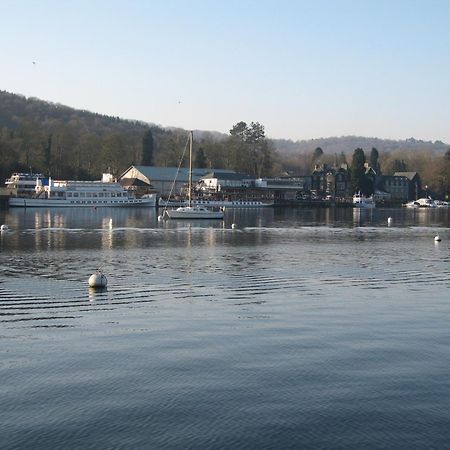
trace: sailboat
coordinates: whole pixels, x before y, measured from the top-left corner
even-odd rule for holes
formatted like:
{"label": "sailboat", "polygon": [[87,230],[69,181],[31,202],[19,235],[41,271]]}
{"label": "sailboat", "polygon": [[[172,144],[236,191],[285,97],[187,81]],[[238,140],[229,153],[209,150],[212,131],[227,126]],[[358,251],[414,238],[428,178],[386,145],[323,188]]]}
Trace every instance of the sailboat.
{"label": "sailboat", "polygon": [[214,211],[201,205],[192,205],[192,152],[193,138],[193,132],[190,130],[189,137],[189,170],[188,193],[188,205],[180,207],[176,209],[168,210],[164,211],[170,219],[223,219],[224,215],[223,210]]}

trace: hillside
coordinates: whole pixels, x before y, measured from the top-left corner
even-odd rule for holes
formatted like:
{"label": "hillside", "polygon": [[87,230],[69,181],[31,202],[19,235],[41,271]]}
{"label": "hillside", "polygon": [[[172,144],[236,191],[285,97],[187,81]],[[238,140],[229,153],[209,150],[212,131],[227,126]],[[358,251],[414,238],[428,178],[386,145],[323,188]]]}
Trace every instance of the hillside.
{"label": "hillside", "polygon": [[326,154],[343,153],[347,154],[353,152],[354,149],[359,148],[369,151],[374,147],[380,152],[401,152],[430,150],[437,153],[444,153],[449,149],[449,145],[439,141],[434,142],[418,140],[411,138],[404,140],[394,140],[355,136],[344,136],[340,137],[333,137],[296,141],[286,140],[280,139],[274,140],[278,152],[284,154],[291,154],[300,153],[302,154],[311,153],[319,146]]}
{"label": "hillside", "polygon": [[[0,182],[13,171],[41,171],[51,176],[78,179],[97,179],[103,171],[109,170],[118,175],[131,164],[141,163],[142,157],[143,134],[150,130],[153,138],[153,164],[160,166],[177,166],[188,132],[178,128],[163,128],[151,123],[108,116],[6,92],[0,90]],[[413,138],[401,141],[351,136],[295,141],[280,139],[268,140],[271,154],[266,160],[271,164],[266,172],[275,175],[289,171],[293,173],[308,173],[311,167],[311,154],[319,146],[330,161],[336,155],[345,154],[348,162],[355,148],[361,147],[368,153],[374,146],[380,152],[381,160],[388,172],[392,170],[397,159],[406,160],[413,155],[426,154],[424,161],[430,155],[442,156],[450,146],[441,142],[424,142]],[[201,150],[204,167],[230,168],[249,173],[249,167],[254,167],[255,163],[245,165],[241,150],[232,148],[227,134],[195,129],[195,150]],[[411,170],[420,170],[422,165],[412,160],[409,164]]]}

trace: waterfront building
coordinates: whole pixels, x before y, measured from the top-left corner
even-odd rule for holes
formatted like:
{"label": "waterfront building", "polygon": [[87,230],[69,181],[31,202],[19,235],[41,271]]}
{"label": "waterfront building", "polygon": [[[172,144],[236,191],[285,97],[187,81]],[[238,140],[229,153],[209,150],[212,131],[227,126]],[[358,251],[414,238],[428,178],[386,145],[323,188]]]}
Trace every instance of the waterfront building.
{"label": "waterfront building", "polygon": [[[158,192],[161,196],[168,196],[171,191],[176,195],[180,195],[184,189],[188,182],[189,176],[189,168],[165,167],[146,166],[138,165],[132,165],[119,177],[119,181],[124,185],[138,180],[152,187],[154,191]],[[211,172],[211,169],[201,168],[193,169],[192,175],[194,184],[202,177]],[[219,169],[214,171],[217,172],[235,173],[232,171]]]}

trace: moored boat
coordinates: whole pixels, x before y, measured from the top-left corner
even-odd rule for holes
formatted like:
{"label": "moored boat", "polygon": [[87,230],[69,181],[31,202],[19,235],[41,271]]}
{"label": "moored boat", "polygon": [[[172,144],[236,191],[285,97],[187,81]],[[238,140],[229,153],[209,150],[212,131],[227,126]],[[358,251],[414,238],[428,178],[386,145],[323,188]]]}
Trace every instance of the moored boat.
{"label": "moored boat", "polygon": [[365,196],[360,192],[354,194],[353,199],[353,206],[359,208],[374,208],[375,206],[375,202],[373,198],[373,196],[367,197]]}
{"label": "moored boat", "polygon": [[102,181],[73,181],[45,179],[36,176],[34,190],[28,192],[10,191],[9,206],[14,207],[101,207],[149,206],[156,206],[156,194],[147,194],[139,198],[135,197],[133,193],[124,188],[121,184],[114,180],[111,174],[103,174]]}
{"label": "moored boat", "polygon": [[209,209],[202,205],[194,205],[192,201],[192,156],[193,134],[192,130],[189,134],[189,171],[188,194],[188,202],[187,206],[181,206],[175,209],[165,209],[163,216],[166,216],[171,219],[223,219],[224,215],[223,209],[215,210]]}
{"label": "moored boat", "polygon": [[[190,201],[193,206],[215,207],[222,208],[257,208],[274,206],[274,201],[248,200],[205,200],[195,199]],[[158,204],[161,207],[169,207],[188,206],[188,200],[169,200],[159,199]]]}
{"label": "moored boat", "polygon": [[172,219],[223,219],[224,215],[223,211],[221,210],[214,211],[203,206],[183,206],[176,209],[171,210],[167,210],[168,216]]}
{"label": "moored boat", "polygon": [[419,199],[409,202],[403,205],[404,206],[410,208],[436,208],[437,206],[436,202],[430,198],[419,198]]}

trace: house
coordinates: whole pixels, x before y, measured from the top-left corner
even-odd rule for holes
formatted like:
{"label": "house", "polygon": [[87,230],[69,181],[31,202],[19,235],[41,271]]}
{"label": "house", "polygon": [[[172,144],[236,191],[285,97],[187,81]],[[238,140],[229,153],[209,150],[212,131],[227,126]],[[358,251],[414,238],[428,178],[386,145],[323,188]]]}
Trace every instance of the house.
{"label": "house", "polygon": [[390,200],[394,202],[399,202],[403,203],[409,201],[410,182],[407,177],[395,175],[391,176],[383,175],[382,177],[383,191],[390,194]]}
{"label": "house", "polygon": [[414,200],[420,197],[422,190],[420,177],[417,172],[395,172],[393,176],[382,176],[381,179],[382,190],[390,194],[390,200],[394,202],[401,202],[403,203]]}
{"label": "house", "polygon": [[257,179],[255,183],[257,187],[265,188],[270,192],[275,202],[279,204],[290,203],[294,203],[305,198],[305,196],[310,194],[312,176],[285,176],[283,177]]}
{"label": "house", "polygon": [[248,175],[231,171],[225,171],[213,171],[205,175],[199,180],[195,189],[201,191],[217,193],[224,190],[248,188],[255,185],[255,179]]}
{"label": "house", "polygon": [[420,176],[417,172],[395,172],[393,176],[400,176],[408,178],[408,201],[417,200],[422,194],[422,188]]}
{"label": "house", "polygon": [[273,200],[273,191],[268,188],[266,180],[256,179],[248,175],[231,171],[212,171],[201,178],[197,183],[194,188],[197,196],[212,197],[216,199],[233,200]]}
{"label": "house", "polygon": [[326,196],[330,196],[333,198],[344,198],[351,195],[350,178],[349,172],[346,166],[338,168],[330,167],[325,164],[321,165],[316,165],[314,170],[312,173],[311,192],[318,198],[322,198]]}

